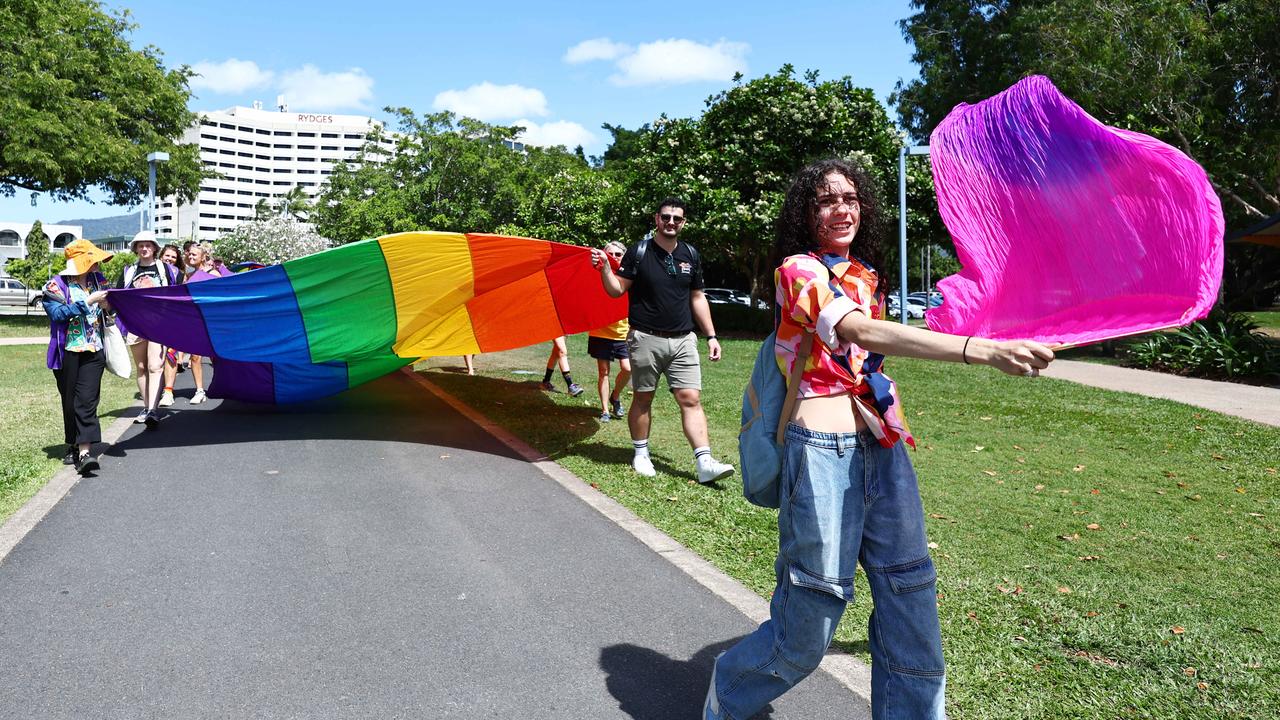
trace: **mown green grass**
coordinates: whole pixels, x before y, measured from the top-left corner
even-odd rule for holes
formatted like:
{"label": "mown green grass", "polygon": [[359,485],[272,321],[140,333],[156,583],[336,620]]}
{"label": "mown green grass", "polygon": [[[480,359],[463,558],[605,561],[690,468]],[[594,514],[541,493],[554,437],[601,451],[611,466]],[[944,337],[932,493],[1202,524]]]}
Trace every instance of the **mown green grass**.
{"label": "mown green grass", "polygon": [[[899,381],[919,447],[914,456],[939,573],[939,605],[948,664],[948,711],[952,718],[1280,718],[1280,579],[1275,571],[1280,554],[1280,430],[1183,405],[1045,379],[1033,381],[1003,376],[987,368],[892,359],[888,371]],[[624,420],[600,425],[593,389],[577,400],[537,390],[547,352],[545,346],[479,357],[476,378],[457,374],[460,358],[426,362],[431,379],[764,596],[771,592],[777,514],[746,504],[736,479],[705,488],[692,481],[692,454],[680,431],[677,408],[664,391],[655,404],[652,449],[659,476],[647,481],[629,471],[630,441]],[[727,340],[725,361],[704,364],[704,397],[715,454],[735,462],[741,392],[757,347],[752,341]],[[837,632],[837,644],[869,661],[864,641],[870,593],[860,577],[857,600]],[[582,336],[569,339],[576,380],[591,389],[596,375]]]}
{"label": "mown green grass", "polygon": [[38,310],[26,315],[0,315],[0,338],[31,337],[48,337],[49,331],[49,320],[42,310]]}
{"label": "mown green grass", "polygon": [[1245,313],[1265,331],[1273,335],[1280,333],[1280,310],[1272,310],[1270,311],[1261,311]]}
{"label": "mown green grass", "polygon": [[[46,367],[46,345],[22,345],[18,346],[0,346],[0,444],[0,524],[42,487],[61,466],[61,458],[67,447],[62,443],[62,424],[59,397],[52,373]],[[136,382],[104,373],[99,408],[100,417],[104,427],[135,403]]]}

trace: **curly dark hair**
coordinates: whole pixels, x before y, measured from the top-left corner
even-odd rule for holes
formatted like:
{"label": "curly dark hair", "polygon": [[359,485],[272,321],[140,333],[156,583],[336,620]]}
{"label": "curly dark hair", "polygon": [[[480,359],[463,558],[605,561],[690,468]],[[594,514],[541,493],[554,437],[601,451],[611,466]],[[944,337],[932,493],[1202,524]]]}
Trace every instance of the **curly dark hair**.
{"label": "curly dark hair", "polygon": [[778,221],[773,263],[776,268],[787,256],[819,250],[812,226],[817,212],[816,202],[818,191],[825,183],[826,176],[833,172],[841,174],[856,187],[860,207],[859,228],[850,249],[851,254],[869,264],[876,273],[880,273],[883,256],[883,227],[882,204],[877,185],[869,173],[856,161],[839,158],[827,158],[810,163],[793,175]]}

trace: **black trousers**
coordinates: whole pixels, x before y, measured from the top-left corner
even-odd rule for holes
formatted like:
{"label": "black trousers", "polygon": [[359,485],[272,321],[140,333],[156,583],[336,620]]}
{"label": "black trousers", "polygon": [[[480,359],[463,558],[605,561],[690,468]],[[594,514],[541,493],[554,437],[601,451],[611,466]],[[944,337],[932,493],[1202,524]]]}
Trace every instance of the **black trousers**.
{"label": "black trousers", "polygon": [[61,398],[61,405],[64,428],[64,441],[72,446],[81,443],[95,443],[101,441],[101,430],[97,413],[99,401],[101,380],[105,367],[105,355],[104,351],[90,352],[76,352],[66,351],[64,355],[61,368],[53,371]]}

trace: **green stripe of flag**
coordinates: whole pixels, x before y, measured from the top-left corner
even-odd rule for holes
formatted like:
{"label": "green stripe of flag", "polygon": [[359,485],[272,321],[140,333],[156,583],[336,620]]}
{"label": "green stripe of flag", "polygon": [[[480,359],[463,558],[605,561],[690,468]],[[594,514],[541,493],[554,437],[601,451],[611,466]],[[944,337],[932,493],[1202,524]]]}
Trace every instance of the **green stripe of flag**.
{"label": "green stripe of flag", "polygon": [[312,363],[358,358],[365,355],[386,355],[396,338],[397,324],[394,296],[388,271],[380,246],[376,240],[366,240],[295,260],[284,266],[294,290],[306,329]]}

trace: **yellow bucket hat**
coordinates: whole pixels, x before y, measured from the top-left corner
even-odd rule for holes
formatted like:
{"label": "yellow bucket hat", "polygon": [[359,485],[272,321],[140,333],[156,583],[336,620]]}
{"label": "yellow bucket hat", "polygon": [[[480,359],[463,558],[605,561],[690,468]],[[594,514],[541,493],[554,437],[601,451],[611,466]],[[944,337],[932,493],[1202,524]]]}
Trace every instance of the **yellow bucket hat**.
{"label": "yellow bucket hat", "polygon": [[113,253],[108,252],[99,248],[89,241],[81,239],[68,244],[64,249],[64,253],[67,260],[67,267],[59,274],[70,276],[77,276],[85,274],[96,263],[105,263],[113,257]]}

